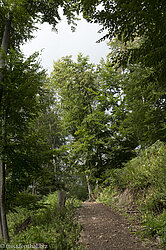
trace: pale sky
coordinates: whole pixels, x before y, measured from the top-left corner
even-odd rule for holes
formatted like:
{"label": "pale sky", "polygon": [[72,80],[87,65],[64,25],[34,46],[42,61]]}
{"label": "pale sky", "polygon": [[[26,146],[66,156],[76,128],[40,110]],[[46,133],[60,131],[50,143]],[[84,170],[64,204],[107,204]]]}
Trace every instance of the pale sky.
{"label": "pale sky", "polygon": [[41,62],[43,67],[48,70],[48,74],[52,71],[53,65],[53,61],[56,61],[62,57],[72,55],[74,60],[76,60],[77,56],[80,52],[85,56],[89,56],[91,62],[96,64],[99,63],[101,58],[106,58],[106,56],[109,52],[109,49],[107,45],[107,41],[102,42],[100,43],[96,43],[97,40],[101,38],[103,34],[99,34],[98,31],[101,27],[97,24],[90,24],[83,20],[79,21],[75,32],[72,32],[70,27],[67,23],[66,20],[62,20],[57,26],[59,32],[52,31],[51,26],[44,24],[40,26],[40,30],[34,35],[37,37],[30,42],[25,44],[22,48],[25,55],[28,56],[37,51],[42,51],[40,58],[41,58]]}

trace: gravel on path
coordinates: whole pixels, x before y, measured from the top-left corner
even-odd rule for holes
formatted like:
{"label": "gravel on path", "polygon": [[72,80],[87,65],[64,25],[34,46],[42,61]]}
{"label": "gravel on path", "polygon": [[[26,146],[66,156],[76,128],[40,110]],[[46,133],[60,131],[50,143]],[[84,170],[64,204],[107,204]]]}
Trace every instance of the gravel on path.
{"label": "gravel on path", "polygon": [[84,249],[89,250],[110,250],[114,249],[119,250],[126,250],[130,249],[135,250],[160,249],[158,248],[150,247],[146,247],[144,243],[142,242],[131,233],[130,229],[130,225],[123,216],[119,214],[112,208],[100,203],[92,202],[88,202],[84,202],[82,207],[77,210],[76,215],[77,220],[82,224],[83,228],[81,235],[81,239],[80,242]]}

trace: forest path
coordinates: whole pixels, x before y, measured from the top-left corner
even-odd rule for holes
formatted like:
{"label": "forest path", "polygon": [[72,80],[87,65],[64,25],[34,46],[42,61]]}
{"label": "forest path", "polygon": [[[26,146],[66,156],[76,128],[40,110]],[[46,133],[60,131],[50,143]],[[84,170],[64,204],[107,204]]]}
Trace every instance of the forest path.
{"label": "forest path", "polygon": [[114,209],[103,204],[94,202],[87,202],[87,201],[83,203],[82,207],[77,210],[76,215],[77,220],[82,224],[83,228],[81,235],[81,242],[84,248],[82,249],[91,250],[110,250],[114,249],[119,250],[126,250],[130,249],[135,250],[158,249],[153,247],[147,247],[140,241],[130,232],[129,227],[130,223],[127,222],[123,216],[118,214]]}

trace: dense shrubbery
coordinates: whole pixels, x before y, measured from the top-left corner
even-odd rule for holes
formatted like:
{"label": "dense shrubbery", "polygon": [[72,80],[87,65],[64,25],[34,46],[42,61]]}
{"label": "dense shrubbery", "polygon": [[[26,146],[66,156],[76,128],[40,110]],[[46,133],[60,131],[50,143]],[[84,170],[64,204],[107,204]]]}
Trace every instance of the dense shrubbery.
{"label": "dense shrubbery", "polygon": [[142,221],[144,225],[145,229],[144,234],[148,236],[160,237],[165,245],[166,243],[166,145],[158,140],[157,142],[150,147],[143,151],[139,153],[138,157],[135,158],[128,162],[124,168],[120,169],[115,169],[110,172],[105,184],[107,186],[100,195],[99,199],[107,203],[108,203],[115,194],[115,190],[119,193],[127,189],[133,192],[137,193],[137,197],[138,199],[137,203],[142,214]]}
{"label": "dense shrubbery", "polygon": [[[16,207],[14,212],[9,212],[8,217],[9,230],[11,233],[11,237],[10,246],[12,245],[16,246],[23,245],[33,245],[37,244],[44,245],[49,245],[49,249],[78,249],[78,241],[80,233],[80,226],[73,221],[73,219],[75,208],[80,206],[81,202],[74,199],[68,199],[66,203],[66,207],[62,212],[58,212],[58,201],[57,192],[44,197],[38,204],[40,208],[33,210],[29,210],[28,208]],[[20,226],[28,217],[30,220],[25,229],[24,226]],[[31,248],[26,247],[30,250]]]}

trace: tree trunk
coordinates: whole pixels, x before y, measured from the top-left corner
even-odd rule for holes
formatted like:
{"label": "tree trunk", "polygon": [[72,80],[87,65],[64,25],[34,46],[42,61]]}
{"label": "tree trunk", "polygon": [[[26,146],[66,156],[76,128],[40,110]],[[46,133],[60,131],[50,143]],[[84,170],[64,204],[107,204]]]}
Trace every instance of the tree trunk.
{"label": "tree trunk", "polygon": [[[1,234],[3,240],[7,242],[9,241],[9,237],[7,223],[6,215],[5,202],[5,163],[3,162],[3,158],[2,153],[1,151],[0,160],[0,236]],[[11,24],[11,19],[9,13],[6,22],[4,29],[1,45],[0,54],[0,109],[2,109],[2,105],[3,87],[3,82],[4,78],[2,70],[4,68],[5,64],[5,57],[4,59],[5,54],[7,54],[10,36]],[[2,147],[3,149],[6,138],[6,132],[5,128],[6,124],[6,111],[4,111],[4,117],[2,117]]]}
{"label": "tree trunk", "polygon": [[3,84],[2,84],[4,76],[3,78],[2,68],[3,69],[5,65],[5,61],[3,57],[3,53],[5,53],[6,55],[8,48],[10,36],[11,22],[11,20],[9,16],[8,19],[7,18],[6,23],[4,29],[1,45],[0,56],[0,105],[2,101],[3,89]]}
{"label": "tree trunk", "polygon": [[59,190],[58,193],[58,209],[60,213],[65,206],[66,198],[66,191],[62,190]]}
{"label": "tree trunk", "polygon": [[32,193],[33,195],[36,194],[36,184],[35,180],[33,180],[32,185]]}
{"label": "tree trunk", "polygon": [[1,224],[1,229],[2,239],[7,242],[9,242],[9,238],[7,222],[6,216],[5,199],[5,164],[1,159],[0,164],[0,208]]}
{"label": "tree trunk", "polygon": [[92,201],[93,199],[93,193],[89,180],[89,176],[87,172],[86,177],[86,179],[88,188],[89,196],[89,201]]}
{"label": "tree trunk", "polygon": [[[0,239],[3,239],[3,231],[1,219],[1,206],[0,208]],[[3,163],[2,165],[2,161],[0,158],[0,176],[2,176],[1,169],[2,171]],[[0,180],[0,191],[1,189],[1,178]],[[0,204],[2,204],[1,200],[0,199]]]}
{"label": "tree trunk", "polygon": [[[9,237],[8,230],[6,214],[5,202],[6,198],[5,187],[5,171],[6,165],[4,161],[3,160],[3,154],[1,154],[0,163],[0,221],[1,235],[3,240],[7,242],[9,241]],[[4,149],[6,142],[6,125],[7,113],[7,109],[5,108],[3,109],[2,124],[2,151],[4,151]]]}

